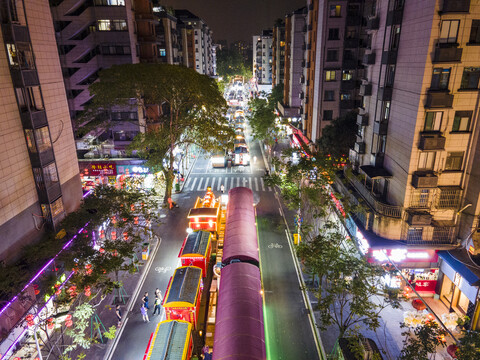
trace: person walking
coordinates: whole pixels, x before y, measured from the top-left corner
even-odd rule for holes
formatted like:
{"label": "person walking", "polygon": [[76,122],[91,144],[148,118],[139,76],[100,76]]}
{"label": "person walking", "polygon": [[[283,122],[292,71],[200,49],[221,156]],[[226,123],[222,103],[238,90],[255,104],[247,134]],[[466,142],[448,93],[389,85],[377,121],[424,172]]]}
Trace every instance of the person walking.
{"label": "person walking", "polygon": [[161,297],[156,297],[154,303],[154,308],[153,315],[155,315],[158,309],[158,315],[161,315],[161,304],[162,300]]}
{"label": "person walking", "polygon": [[148,292],[145,292],[143,299],[142,297],[143,305],[146,309],[149,309],[149,303]]}
{"label": "person walking", "polygon": [[147,308],[143,305],[145,304],[142,304],[140,309],[142,317],[144,322],[149,322],[148,314],[147,312]]}
{"label": "person walking", "polygon": [[225,192],[225,188],[224,184],[221,184],[220,189],[221,193],[223,194]]}
{"label": "person walking", "polygon": [[156,288],[155,292],[155,296],[158,297],[162,298],[161,297],[161,290],[160,292],[159,288]]}
{"label": "person walking", "polygon": [[116,307],[116,311],[115,311],[118,322],[117,323],[117,327],[120,327],[121,325],[122,314],[121,310],[120,305],[117,305]]}

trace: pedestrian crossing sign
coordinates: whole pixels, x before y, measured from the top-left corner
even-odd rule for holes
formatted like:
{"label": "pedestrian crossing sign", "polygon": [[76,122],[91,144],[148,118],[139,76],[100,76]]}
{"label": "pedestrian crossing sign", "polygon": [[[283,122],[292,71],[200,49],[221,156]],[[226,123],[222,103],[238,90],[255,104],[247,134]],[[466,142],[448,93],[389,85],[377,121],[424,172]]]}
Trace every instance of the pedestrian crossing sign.
{"label": "pedestrian crossing sign", "polygon": [[293,234],[294,240],[294,244],[297,245],[300,243],[301,239],[301,235],[297,233],[295,233]]}

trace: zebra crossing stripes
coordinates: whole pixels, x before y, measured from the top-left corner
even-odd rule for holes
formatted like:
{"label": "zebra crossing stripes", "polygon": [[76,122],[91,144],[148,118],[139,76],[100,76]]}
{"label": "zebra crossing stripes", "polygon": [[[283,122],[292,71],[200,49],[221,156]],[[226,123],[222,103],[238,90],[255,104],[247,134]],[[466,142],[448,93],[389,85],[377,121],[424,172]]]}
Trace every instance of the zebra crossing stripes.
{"label": "zebra crossing stripes", "polygon": [[192,191],[197,191],[201,192],[206,191],[207,187],[211,187],[213,190],[220,191],[221,185],[223,185],[226,192],[231,189],[235,187],[242,186],[247,187],[255,191],[273,192],[273,188],[266,186],[262,177],[248,177],[250,176],[242,177],[210,177],[194,177],[188,179],[185,185],[185,189]]}

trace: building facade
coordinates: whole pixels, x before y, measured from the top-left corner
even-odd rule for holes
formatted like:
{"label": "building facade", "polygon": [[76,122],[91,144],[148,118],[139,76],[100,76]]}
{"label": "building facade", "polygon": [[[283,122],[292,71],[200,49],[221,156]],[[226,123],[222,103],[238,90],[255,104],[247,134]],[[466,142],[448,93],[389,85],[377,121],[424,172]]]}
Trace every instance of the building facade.
{"label": "building facade", "polygon": [[[461,266],[479,267],[471,261],[478,253],[478,241],[480,208],[478,167],[479,141],[479,115],[478,110],[480,69],[479,65],[480,43],[480,1],[427,0],[422,2],[421,1],[365,1],[364,14],[368,37],[371,41],[361,60],[365,69],[361,91],[363,95],[357,119],[358,128],[357,141],[349,154],[354,176],[348,176],[348,191],[343,184],[336,184],[353,203],[361,199],[368,205],[368,212],[354,216],[357,227],[368,241],[388,241],[390,245],[404,248],[450,250],[439,255],[442,260],[437,291],[450,308],[473,317],[476,304],[475,277],[462,275]],[[452,248],[460,253],[452,261]],[[455,291],[453,284],[461,290]]]}
{"label": "building facade", "polygon": [[261,35],[253,36],[253,75],[259,85],[272,85],[272,55],[273,57],[272,48],[272,30],[264,30]]}
{"label": "building facade", "polygon": [[82,193],[73,135],[60,63],[55,42],[55,33],[48,3],[41,0],[0,2],[1,30],[0,65],[2,94],[0,105],[2,113],[0,140],[0,160],[2,188],[0,192],[0,259],[7,261],[14,259],[17,252],[21,247],[40,238],[44,228],[58,231],[58,225],[66,213],[76,210],[80,204]]}
{"label": "building facade", "polygon": [[277,22],[273,27],[272,40],[272,87],[279,85],[284,83],[285,59],[285,24],[283,20],[281,22]]}

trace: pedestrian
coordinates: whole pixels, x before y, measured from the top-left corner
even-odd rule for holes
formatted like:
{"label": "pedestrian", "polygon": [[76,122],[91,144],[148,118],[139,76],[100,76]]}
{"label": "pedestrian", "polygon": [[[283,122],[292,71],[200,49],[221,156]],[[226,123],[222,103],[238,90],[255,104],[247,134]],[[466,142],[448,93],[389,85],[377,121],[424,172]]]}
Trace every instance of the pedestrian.
{"label": "pedestrian", "polygon": [[161,303],[162,301],[160,297],[156,297],[154,303],[154,310],[153,315],[155,315],[158,309],[158,315],[161,315]]}
{"label": "pedestrian", "polygon": [[149,309],[149,303],[148,292],[145,292],[143,299],[142,297],[143,304],[146,309]]}
{"label": "pedestrian", "polygon": [[160,292],[159,288],[156,288],[155,292],[155,296],[158,297],[162,298],[161,297],[161,290]]}
{"label": "pedestrian", "polygon": [[225,192],[225,188],[224,184],[221,184],[220,189],[221,193],[223,194]]}
{"label": "pedestrian", "polygon": [[116,311],[115,311],[117,319],[118,320],[117,327],[120,327],[121,326],[122,312],[121,313],[120,305],[117,305],[116,307]]}
{"label": "pedestrian", "polygon": [[145,322],[149,322],[148,313],[147,314],[147,309],[144,305],[143,303],[141,306],[140,312],[141,311],[143,321]]}

